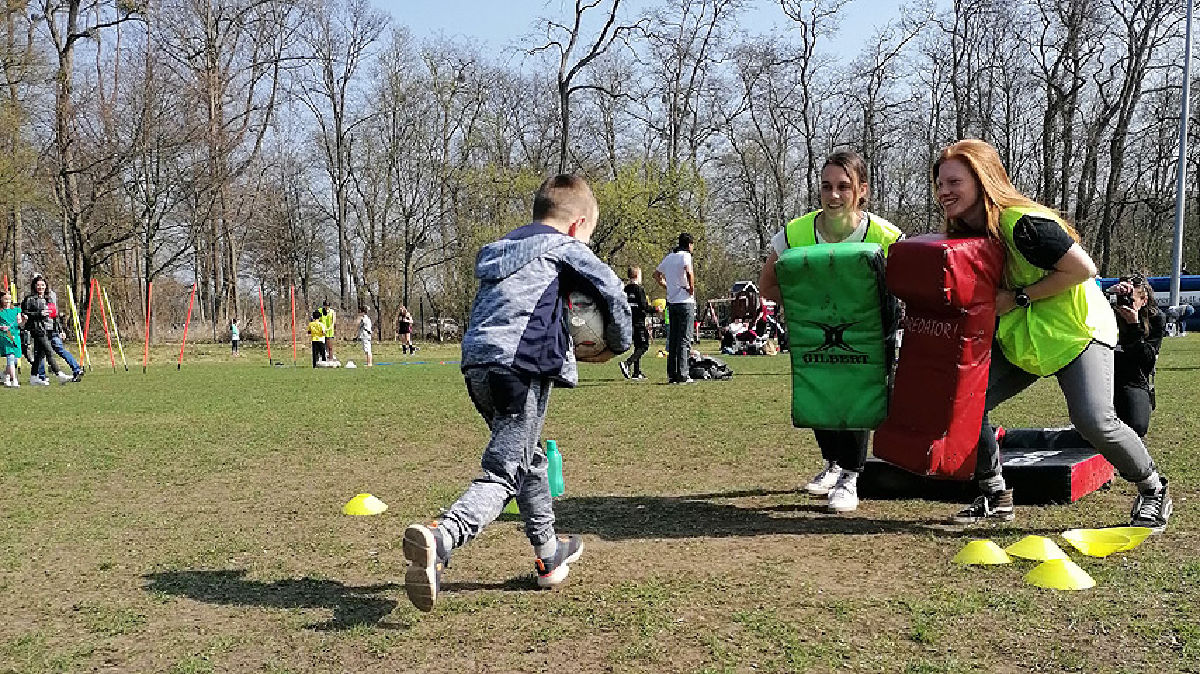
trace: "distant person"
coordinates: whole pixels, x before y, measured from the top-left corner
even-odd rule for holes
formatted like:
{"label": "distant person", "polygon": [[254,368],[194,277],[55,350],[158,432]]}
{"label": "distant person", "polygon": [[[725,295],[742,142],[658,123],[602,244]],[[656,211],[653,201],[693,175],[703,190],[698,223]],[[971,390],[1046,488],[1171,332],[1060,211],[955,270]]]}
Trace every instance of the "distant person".
{"label": "distant person", "polygon": [[366,358],[366,365],[369,367],[373,366],[372,339],[373,333],[372,322],[367,313],[367,308],[361,304],[359,307],[359,316],[357,330],[357,335],[362,345]]}
{"label": "distant person", "polygon": [[29,295],[22,301],[21,308],[22,320],[31,340],[33,356],[31,371],[31,385],[48,385],[46,378],[40,378],[36,373],[43,370],[44,365],[48,363],[50,369],[63,384],[72,380],[74,375],[69,375],[59,367],[51,341],[51,335],[55,329],[47,283],[42,275],[37,275],[31,282]]}
{"label": "distant person", "polygon": [[1004,481],[999,445],[987,415],[997,406],[1044,378],[1053,374],[1065,398],[1070,419],[1081,435],[1137,489],[1129,524],[1163,532],[1173,509],[1166,478],[1161,475],[1140,436],[1117,416],[1114,405],[1114,351],[1120,340],[1114,313],[1095,280],[1096,265],[1079,243],[1078,234],[1057,212],[1022,195],[1011,182],[995,147],[981,140],[966,139],[943,148],[933,165],[932,176],[938,201],[944,211],[944,230],[951,235],[973,234],[991,237],[1006,247],[1005,286],[996,291],[995,306],[998,322],[993,346],[975,472],[982,495],[952,518],[961,525],[985,520],[1011,521],[1014,517],[1013,494]]}
{"label": "distant person", "polygon": [[308,331],[310,335],[312,351],[312,363],[314,368],[318,367],[319,362],[326,360],[326,339],[325,326],[322,320],[323,315],[320,309],[313,311],[312,320],[308,325]]}
{"label": "distant person", "polygon": [[402,353],[414,353],[419,349],[412,344],[413,319],[412,315],[406,306],[401,305],[397,322],[397,332],[402,344]]}
{"label": "distant person", "polygon": [[331,361],[336,359],[334,352],[334,338],[336,322],[336,312],[330,305],[327,297],[323,302],[321,309],[321,321],[325,329],[325,359]]}
{"label": "distant person", "polygon": [[[53,325],[50,335],[50,343],[53,350],[68,366],[72,372],[72,381],[77,382],[81,381],[84,373],[84,368],[67,349],[65,345],[66,336],[63,321],[63,316],[58,306],[56,293],[52,289],[47,288],[48,305],[53,321]],[[35,372],[36,376],[42,379],[46,379],[45,364]]]}
{"label": "distant person", "polygon": [[[577,289],[594,296],[608,318],[604,336],[610,349],[589,360],[601,362],[628,348],[631,340],[630,313],[619,278],[586,246],[600,216],[594,195],[582,177],[561,175],[547,179],[535,193],[532,223],[513,230],[499,240],[484,246],[477,256],[475,273],[480,282],[462,344],[462,368],[470,398],[492,432],[481,462],[483,472],[437,522],[410,525],[404,533],[402,548],[409,565],[404,579],[407,596],[419,610],[431,611],[439,594],[441,575],[453,550],[476,538],[515,496],[534,553],[538,587],[551,589],[563,582],[584,548],[581,537],[557,535],[547,470],[548,458],[539,442],[551,389],[556,386],[574,387],[577,382],[576,362],[564,317],[567,292]],[[430,472],[426,480],[433,485],[440,477]]]}
{"label": "distant person", "polygon": [[233,318],[230,326],[232,357],[239,357],[240,331],[237,321],[237,318]]}
{"label": "distant person", "polygon": [[695,313],[695,278],[692,260],[694,241],[690,233],[680,233],[676,248],[661,261],[654,273],[654,278],[667,292],[667,366],[668,382],[672,384],[692,383],[688,366],[692,329]]}
{"label": "distant person", "polygon": [[[902,232],[888,221],[866,210],[869,192],[868,171],[865,160],[856,152],[843,149],[828,156],[821,169],[819,197],[821,208],[789,222],[770,240],[773,248],[761,271],[759,281],[761,296],[782,305],[781,292],[775,266],[778,259],[786,250],[820,244],[874,243],[880,245],[886,257],[892,243],[904,238]],[[827,509],[838,514],[858,509],[857,479],[865,466],[870,432],[866,430],[849,430],[833,428],[813,428],[814,435],[826,466],[803,487],[811,496],[827,495]],[[749,326],[756,338],[761,333]],[[751,318],[751,327],[758,322]]]}
{"label": "distant person", "polygon": [[654,308],[648,300],[642,281],[642,269],[638,266],[629,266],[628,271],[628,281],[624,289],[632,314],[632,324],[633,352],[627,359],[619,363],[620,370],[626,379],[644,380],[646,378],[641,368],[641,359],[649,348],[650,338],[647,323],[649,315],[654,312]]}
{"label": "distant person", "polygon": [[20,332],[20,310],[15,307],[11,294],[6,290],[0,290],[0,355],[4,360],[3,387],[14,388],[20,387],[16,366],[22,352]]}

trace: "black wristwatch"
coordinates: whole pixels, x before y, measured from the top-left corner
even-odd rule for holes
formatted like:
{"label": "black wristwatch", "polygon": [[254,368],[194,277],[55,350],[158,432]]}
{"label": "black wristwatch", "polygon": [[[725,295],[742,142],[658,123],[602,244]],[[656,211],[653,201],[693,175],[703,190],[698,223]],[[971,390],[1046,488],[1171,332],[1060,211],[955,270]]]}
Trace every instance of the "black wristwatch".
{"label": "black wristwatch", "polygon": [[1017,307],[1028,308],[1031,304],[1031,299],[1026,292],[1024,288],[1017,288],[1013,290],[1015,294],[1014,298],[1014,302]]}

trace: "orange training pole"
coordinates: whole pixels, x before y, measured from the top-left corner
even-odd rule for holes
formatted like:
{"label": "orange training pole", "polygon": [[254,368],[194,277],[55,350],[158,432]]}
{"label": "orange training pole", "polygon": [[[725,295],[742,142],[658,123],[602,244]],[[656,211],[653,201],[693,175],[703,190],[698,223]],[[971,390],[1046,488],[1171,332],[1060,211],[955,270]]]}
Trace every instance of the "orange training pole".
{"label": "orange training pole", "polygon": [[177,370],[181,369],[182,358],[186,344],[186,339],[194,302],[196,290],[196,285],[194,282],[189,301],[189,305],[187,315],[185,320],[185,324],[179,357],[177,365]]}
{"label": "orange training pole", "polygon": [[143,371],[144,375],[147,372],[149,348],[150,330],[150,323],[152,303],[152,281],[148,283],[145,311],[146,320],[145,325],[145,343],[144,350]]}
{"label": "orange training pole", "polygon": [[264,332],[264,336],[266,340],[267,352],[269,364],[273,363],[272,359],[270,345],[270,336],[268,331],[267,322],[265,315],[265,305],[261,285],[259,289],[260,301],[260,310],[262,317]]}
{"label": "orange training pole", "polygon": [[296,329],[296,317],[295,306],[294,285],[290,286],[291,310],[291,323],[293,342],[293,365],[296,366],[297,362],[298,349]]}
{"label": "orange training pole", "polygon": [[111,337],[108,327],[108,320],[103,301],[100,301],[100,309],[102,324],[104,328],[108,350],[110,357],[110,362],[114,372],[116,371],[115,366],[115,356],[112,348]]}

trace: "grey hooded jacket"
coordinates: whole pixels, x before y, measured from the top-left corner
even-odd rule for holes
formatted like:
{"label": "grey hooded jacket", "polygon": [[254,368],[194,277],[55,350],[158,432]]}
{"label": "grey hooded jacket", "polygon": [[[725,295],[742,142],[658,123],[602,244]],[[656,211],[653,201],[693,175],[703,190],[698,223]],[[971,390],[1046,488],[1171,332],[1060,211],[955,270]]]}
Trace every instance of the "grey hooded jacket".
{"label": "grey hooded jacket", "polygon": [[549,377],[566,386],[577,384],[577,370],[573,349],[564,318],[567,293],[578,290],[596,297],[606,314],[605,340],[612,353],[625,352],[631,345],[631,314],[620,278],[581,241],[544,224],[533,223],[514,230],[501,239],[483,247],[477,257],[475,271],[479,285],[462,345],[462,369],[485,365],[503,365],[532,375]]}

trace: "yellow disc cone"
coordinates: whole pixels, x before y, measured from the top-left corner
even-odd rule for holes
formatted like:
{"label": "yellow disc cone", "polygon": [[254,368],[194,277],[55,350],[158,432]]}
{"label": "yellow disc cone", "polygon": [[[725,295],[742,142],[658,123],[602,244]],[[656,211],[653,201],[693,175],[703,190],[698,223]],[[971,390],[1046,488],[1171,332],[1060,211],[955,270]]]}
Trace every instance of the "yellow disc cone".
{"label": "yellow disc cone", "polygon": [[1084,554],[1095,557],[1105,557],[1128,546],[1130,541],[1129,536],[1114,531],[1099,529],[1074,529],[1066,531],[1062,535],[1071,545]]}
{"label": "yellow disc cone", "polygon": [[1100,529],[1100,531],[1108,531],[1124,535],[1129,538],[1129,543],[1118,550],[1119,552],[1131,550],[1135,548],[1151,535],[1152,531],[1149,527],[1111,527]]}
{"label": "yellow disc cone", "polygon": [[973,540],[961,549],[952,561],[959,564],[978,565],[1011,564],[1011,557],[994,542],[990,540]]}
{"label": "yellow disc cone", "polygon": [[346,504],[343,508],[343,513],[348,515],[363,516],[379,514],[387,510],[388,506],[376,497],[368,493],[362,493],[357,495]]}
{"label": "yellow disc cone", "polygon": [[1025,582],[1038,587],[1062,590],[1080,590],[1094,587],[1096,583],[1086,572],[1069,559],[1054,559],[1045,561],[1032,569],[1025,577]]}
{"label": "yellow disc cone", "polygon": [[1005,548],[1006,552],[1013,556],[1034,560],[1043,560],[1068,559],[1067,555],[1049,538],[1034,535],[1030,535]]}

